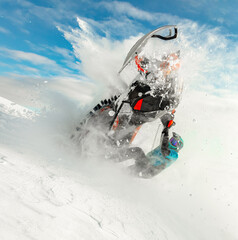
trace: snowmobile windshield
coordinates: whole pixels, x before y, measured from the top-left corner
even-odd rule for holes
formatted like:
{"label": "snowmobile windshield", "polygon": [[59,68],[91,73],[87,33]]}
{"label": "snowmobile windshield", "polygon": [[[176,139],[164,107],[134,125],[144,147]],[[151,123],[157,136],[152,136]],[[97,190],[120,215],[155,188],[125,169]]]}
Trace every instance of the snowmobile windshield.
{"label": "snowmobile windshield", "polygon": [[140,82],[140,85],[145,84],[150,88],[150,94],[153,96],[161,94],[166,96],[166,98],[175,97],[180,99],[182,94],[183,88],[183,79],[178,75],[178,71],[180,67],[180,51],[172,53],[163,55],[158,58],[136,57],[136,63],[138,70],[140,73],[134,80]]}
{"label": "snowmobile windshield", "polygon": [[130,61],[136,57],[136,55],[142,51],[149,40],[151,39],[158,40],[155,42],[161,41],[161,39],[163,43],[168,42],[168,40],[172,40],[177,38],[177,32],[178,34],[177,27],[174,25],[167,25],[169,26],[164,26],[156,29],[148,33],[139,39],[130,50],[124,62],[122,67],[119,72],[119,73],[123,71],[124,68],[128,65]]}

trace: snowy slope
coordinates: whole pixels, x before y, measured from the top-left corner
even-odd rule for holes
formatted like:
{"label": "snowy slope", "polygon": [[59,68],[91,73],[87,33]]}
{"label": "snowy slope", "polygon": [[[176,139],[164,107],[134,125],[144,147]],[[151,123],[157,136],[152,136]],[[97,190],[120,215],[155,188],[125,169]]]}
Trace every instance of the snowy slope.
{"label": "snowy slope", "polygon": [[[227,118],[231,117],[237,119],[237,102],[231,97],[217,97],[195,92],[185,94],[183,102],[177,112],[176,121],[176,131],[184,133],[185,147],[177,162],[152,180],[135,179],[129,176],[113,164],[103,162],[98,159],[81,159],[66,134],[72,118],[63,118],[68,112],[60,105],[64,110],[62,114],[54,113],[43,118],[38,117],[33,121],[18,114],[11,115],[7,114],[15,111],[15,106],[1,97],[0,128],[0,169],[1,173],[0,184],[1,197],[0,202],[0,239],[6,240],[41,239],[142,239],[179,239],[183,240],[198,239],[227,239],[232,240],[238,238],[237,224],[238,220],[237,188],[238,178],[236,146],[231,142],[233,136],[238,134],[237,129],[227,123]],[[145,125],[136,140],[138,143],[145,139],[147,133],[152,131],[152,125]],[[18,107],[21,112],[25,112],[23,107]],[[215,113],[216,118],[211,118],[211,113]],[[152,145],[149,141],[147,148]]]}
{"label": "snowy slope", "polygon": [[[1,198],[0,202],[1,212],[0,220],[1,224],[0,231],[0,237],[5,240],[14,239],[136,239],[157,239],[158,235],[163,239],[167,239],[167,235],[174,237],[172,233],[168,233],[167,227],[160,223],[160,218],[154,213],[145,208],[138,206],[138,204],[119,197],[107,192],[111,188],[99,190],[102,186],[98,185],[94,186],[95,182],[91,180],[91,176],[82,176],[72,169],[68,170],[57,164],[49,164],[48,159],[41,159],[41,157],[28,152],[25,142],[20,148],[1,144],[0,151],[0,167],[1,175],[0,184]],[[5,119],[5,124],[1,124],[1,128],[6,130],[8,121],[16,121],[16,125],[18,124],[17,119],[13,119],[1,112],[1,117],[2,123]],[[0,103],[3,105],[7,102],[5,99]],[[8,139],[8,144],[11,139],[9,134]]]}
{"label": "snowy slope", "polygon": [[[158,216],[146,210],[142,209],[138,212],[138,207],[107,194],[103,194],[83,183],[81,179],[73,179],[70,172],[58,170],[32,164],[25,160],[25,156],[21,154],[1,148],[1,178],[0,182],[1,198],[1,215],[0,219],[1,223],[0,231],[1,239],[89,239],[147,239],[145,238],[156,239],[158,235],[162,239],[166,239],[167,232],[166,227],[158,222],[154,223],[153,219],[159,220]],[[147,218],[149,214],[152,218]]]}
{"label": "snowy slope", "polygon": [[31,119],[35,117],[37,115],[34,112],[27,108],[19,105],[7,99],[0,96],[0,111],[3,113],[17,117],[27,118]]}

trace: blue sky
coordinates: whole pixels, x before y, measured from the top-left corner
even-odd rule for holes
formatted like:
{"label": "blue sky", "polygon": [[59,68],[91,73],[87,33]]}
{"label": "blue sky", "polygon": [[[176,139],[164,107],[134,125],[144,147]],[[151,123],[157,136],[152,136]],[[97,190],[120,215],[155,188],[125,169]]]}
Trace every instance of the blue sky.
{"label": "blue sky", "polygon": [[225,1],[227,0],[173,0],[163,1],[159,0],[153,1],[110,1],[74,0],[51,0],[47,1],[37,0],[0,0],[0,76],[12,76],[16,77],[21,76],[44,77],[48,78],[58,76],[64,76],[77,78],[82,73],[77,63],[81,60],[75,56],[71,43],[67,41],[59,29],[76,29],[78,25],[76,18],[79,17],[94,27],[94,31],[100,36],[115,40],[122,40],[127,38],[132,35],[136,35],[141,32],[145,33],[159,26],[167,24],[176,24],[180,22],[189,20],[200,25],[205,25],[209,28],[219,28],[221,32],[233,41],[237,41],[238,29],[237,19],[238,9],[238,2],[235,0]]}

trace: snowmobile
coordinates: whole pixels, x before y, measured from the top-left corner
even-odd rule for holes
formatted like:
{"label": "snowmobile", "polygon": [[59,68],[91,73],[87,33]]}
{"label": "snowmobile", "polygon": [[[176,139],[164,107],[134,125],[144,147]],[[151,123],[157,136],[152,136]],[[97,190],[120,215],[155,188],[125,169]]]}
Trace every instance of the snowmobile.
{"label": "snowmobile", "polygon": [[[106,145],[110,145],[116,148],[121,148],[129,147],[143,124],[161,118],[169,113],[173,115],[180,101],[183,85],[181,80],[178,76],[178,72],[180,67],[180,51],[170,45],[165,49],[160,50],[157,55],[151,49],[153,54],[148,53],[146,48],[149,42],[153,39],[155,44],[159,43],[162,47],[164,42],[169,42],[177,39],[178,34],[178,30],[175,25],[171,25],[158,28],[145,35],[136,42],[127,55],[122,67],[119,71],[120,75],[128,66],[137,70],[135,78],[129,83],[127,88],[123,93],[114,96],[109,99],[103,100],[95,106],[81,123],[76,127],[76,131],[71,137],[78,142],[82,142],[89,133],[96,129],[101,132],[101,136]],[[167,123],[172,125],[172,123]]]}
{"label": "snowmobile", "polygon": [[[110,141],[117,142],[118,145],[130,144],[133,140],[141,125],[145,123],[161,117],[168,112],[172,112],[177,107],[179,103],[182,91],[181,83],[178,80],[177,74],[180,66],[180,51],[169,53],[170,52],[165,53],[161,56],[152,59],[144,56],[143,50],[150,39],[157,39],[161,41],[171,41],[177,38],[178,34],[178,30],[176,26],[172,25],[158,28],[145,35],[136,42],[129,52],[119,72],[120,75],[122,72],[129,64],[134,63],[138,71],[138,74],[128,87],[124,93],[112,97],[108,99],[103,100],[95,106],[81,123],[76,127],[76,131],[82,133],[77,137],[82,138],[90,131],[90,125],[99,126],[110,136]],[[75,138],[77,134],[73,134],[71,138]],[[167,29],[167,35],[163,32]]]}

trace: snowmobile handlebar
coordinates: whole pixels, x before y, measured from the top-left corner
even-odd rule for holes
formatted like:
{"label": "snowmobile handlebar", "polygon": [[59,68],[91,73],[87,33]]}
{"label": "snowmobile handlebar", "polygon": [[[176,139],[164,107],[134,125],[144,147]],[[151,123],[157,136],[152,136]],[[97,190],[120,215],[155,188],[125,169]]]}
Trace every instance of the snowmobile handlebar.
{"label": "snowmobile handlebar", "polygon": [[177,38],[178,31],[176,27],[174,27],[174,34],[175,35],[171,36],[170,35],[165,37],[160,35],[156,35],[156,34],[151,36],[151,38],[157,38],[167,41],[167,40],[171,40]]}
{"label": "snowmobile handlebar", "polygon": [[175,125],[174,119],[174,115],[170,113],[167,113],[161,117],[161,121],[164,127],[166,128],[170,128],[174,125]]}

